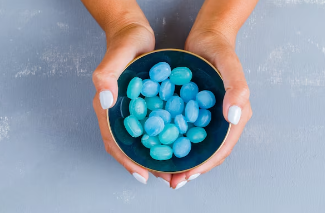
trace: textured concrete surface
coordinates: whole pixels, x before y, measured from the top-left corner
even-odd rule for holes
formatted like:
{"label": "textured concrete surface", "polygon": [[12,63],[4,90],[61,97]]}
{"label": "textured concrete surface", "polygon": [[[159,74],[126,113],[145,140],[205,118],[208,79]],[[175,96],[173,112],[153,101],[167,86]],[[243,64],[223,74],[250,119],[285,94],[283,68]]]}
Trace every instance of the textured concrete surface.
{"label": "textured concrete surface", "polygon": [[[325,157],[324,152],[325,112],[325,0],[261,0],[239,34],[237,40],[237,52],[242,62],[251,91],[251,99],[254,115],[230,157],[222,165],[176,191],[169,189],[151,175],[147,185],[140,184],[105,152],[97,125],[97,120],[92,109],[92,99],[95,91],[90,76],[105,53],[105,35],[80,2],[76,0],[69,1],[59,0],[0,0],[0,213],[20,213],[121,212],[269,212],[325,212]],[[173,47],[181,49],[203,0],[160,0],[138,0],[156,33],[157,48]]]}

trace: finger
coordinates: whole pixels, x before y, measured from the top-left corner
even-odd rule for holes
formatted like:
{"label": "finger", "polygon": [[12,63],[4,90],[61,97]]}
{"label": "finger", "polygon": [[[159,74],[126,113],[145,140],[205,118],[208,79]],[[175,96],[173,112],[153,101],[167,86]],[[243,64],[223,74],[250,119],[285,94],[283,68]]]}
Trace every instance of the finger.
{"label": "finger", "polygon": [[154,171],[150,172],[155,176],[162,182],[169,187],[170,187],[170,183],[172,175],[167,173],[153,172]]}
{"label": "finger", "polygon": [[99,101],[98,94],[97,92],[93,101],[93,105],[98,119],[100,130],[104,143],[106,149],[109,154],[110,154],[122,165],[140,182],[146,184],[149,177],[148,172],[147,170],[134,163],[128,158],[126,156],[118,147],[114,141],[108,127],[106,116],[106,110],[102,109],[100,102]]}
{"label": "finger", "polygon": [[248,120],[251,118],[252,114],[250,103],[248,102],[243,109],[242,119],[239,121],[238,125],[235,125],[231,126],[231,129],[229,134],[226,140],[218,152],[210,159],[207,162],[200,166],[194,169],[189,171],[184,174],[185,175],[187,180],[193,180],[199,176],[201,174],[205,173],[209,171],[213,168],[221,164],[222,164],[226,157],[228,157],[238,140]]}
{"label": "finger", "polygon": [[172,176],[171,183],[171,187],[175,189],[178,189],[184,186],[187,182],[186,178],[186,174],[184,173],[180,173],[176,174],[173,174]]}

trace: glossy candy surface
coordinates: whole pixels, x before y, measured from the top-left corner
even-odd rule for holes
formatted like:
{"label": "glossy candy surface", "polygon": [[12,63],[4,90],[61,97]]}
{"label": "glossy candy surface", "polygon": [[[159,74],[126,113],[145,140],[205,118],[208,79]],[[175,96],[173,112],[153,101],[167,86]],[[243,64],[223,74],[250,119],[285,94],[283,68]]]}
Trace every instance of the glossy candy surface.
{"label": "glossy candy surface", "polygon": [[173,96],[175,89],[175,84],[171,83],[170,79],[166,79],[166,80],[162,82],[160,88],[159,92],[159,96],[162,100],[166,101]]}
{"label": "glossy candy surface", "polygon": [[179,129],[179,133],[181,134],[185,134],[186,133],[188,129],[188,125],[185,118],[182,114],[178,114],[180,115],[175,116],[174,122],[178,129]]}
{"label": "glossy candy surface", "polygon": [[142,90],[143,83],[141,78],[137,77],[134,77],[130,82],[127,88],[127,97],[131,99],[133,99],[137,98],[140,94]]}
{"label": "glossy candy surface", "polygon": [[173,118],[177,115],[182,113],[184,109],[184,102],[181,98],[177,96],[172,96],[167,102],[165,108],[171,115],[172,119]]}
{"label": "glossy candy surface", "polygon": [[193,82],[188,82],[190,83],[184,84],[181,88],[180,92],[180,96],[184,101],[185,102],[189,102],[191,100],[195,100],[196,98],[196,96],[199,90],[197,85]]}
{"label": "glossy candy surface", "polygon": [[179,131],[175,124],[166,124],[163,130],[159,135],[159,139],[162,144],[170,144],[174,142],[178,137],[179,135]]}
{"label": "glossy candy surface", "polygon": [[153,146],[160,145],[160,144],[159,140],[157,136],[150,136],[146,134],[141,138],[141,142],[146,148],[150,148],[149,149],[153,147]]}
{"label": "glossy candy surface", "polygon": [[193,123],[197,120],[199,113],[199,107],[197,102],[193,100],[191,100],[186,104],[185,111],[185,117],[187,121]]}
{"label": "glossy candy surface", "polygon": [[186,135],[187,135],[187,137],[191,142],[196,143],[202,142],[205,138],[206,138],[207,134],[204,128],[198,127],[194,127],[190,129],[189,129]]}
{"label": "glossy candy surface", "polygon": [[143,80],[143,84],[141,92],[142,95],[146,97],[153,97],[157,95],[159,91],[160,86],[159,83],[156,82],[149,79],[145,79],[147,80]]}
{"label": "glossy candy surface", "polygon": [[171,68],[169,64],[165,62],[159,62],[150,69],[149,74],[150,78],[154,81],[159,82],[161,82],[165,80],[170,76],[171,72]]}
{"label": "glossy candy surface", "polygon": [[170,113],[167,110],[159,109],[157,110],[152,111],[149,115],[149,117],[156,116],[158,116],[161,117],[164,121],[165,126],[166,124],[171,122],[171,117]]}
{"label": "glossy candy surface", "polygon": [[138,120],[140,120],[144,119],[147,114],[147,107],[146,103],[144,99],[138,97],[138,98],[131,100],[130,104],[129,105],[129,110],[130,114],[135,116]]}
{"label": "glossy candy surface", "polygon": [[188,155],[191,149],[191,143],[189,139],[185,137],[179,137],[173,144],[173,152],[176,157],[180,158],[184,157]]}
{"label": "glossy candy surface", "polygon": [[177,67],[172,70],[170,77],[171,82],[175,84],[176,85],[182,85],[186,84],[190,82],[192,78],[192,73],[190,69],[186,67]]}
{"label": "glossy candy surface", "polygon": [[143,128],[141,124],[135,116],[131,115],[124,119],[124,125],[128,133],[133,137],[138,137],[142,135],[143,133]]}
{"label": "glossy candy surface", "polygon": [[151,110],[162,109],[164,104],[163,101],[164,100],[162,100],[157,96],[153,96],[155,97],[146,97],[145,100],[147,108]]}
{"label": "glossy candy surface", "polygon": [[208,109],[214,106],[216,102],[216,100],[214,94],[210,91],[204,90],[200,92],[196,95],[196,100],[198,103],[200,108],[207,109]]}
{"label": "glossy candy surface", "polygon": [[152,116],[147,119],[145,123],[144,128],[146,132],[149,136],[157,136],[162,130],[163,132],[164,127],[165,127],[163,119],[157,116]]}
{"label": "glossy candy surface", "polygon": [[172,148],[166,145],[156,145],[150,149],[150,155],[153,159],[158,160],[170,160],[168,159],[172,158],[173,152]]}
{"label": "glossy candy surface", "polygon": [[197,119],[194,123],[195,126],[200,127],[205,127],[210,123],[211,119],[211,112],[208,110],[204,109],[200,109],[199,111],[199,115]]}

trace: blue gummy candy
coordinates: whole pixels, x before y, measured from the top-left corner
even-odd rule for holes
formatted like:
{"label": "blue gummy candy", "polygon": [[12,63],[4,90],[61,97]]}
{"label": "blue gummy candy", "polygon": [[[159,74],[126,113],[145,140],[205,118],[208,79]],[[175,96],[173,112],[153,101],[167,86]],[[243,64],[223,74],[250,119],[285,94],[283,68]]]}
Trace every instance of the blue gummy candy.
{"label": "blue gummy candy", "polygon": [[163,100],[162,100],[157,96],[153,96],[155,97],[146,97],[145,100],[147,108],[151,110],[162,109],[164,104]]}
{"label": "blue gummy candy", "polygon": [[159,93],[159,97],[163,100],[167,101],[168,99],[172,97],[175,90],[175,84],[171,83],[172,82],[168,79],[166,79],[166,80],[162,82],[160,88]]}
{"label": "blue gummy candy", "polygon": [[187,156],[189,153],[191,149],[191,143],[189,139],[185,137],[180,137],[174,142],[173,146],[173,150],[174,154],[177,158],[181,158]]}
{"label": "blue gummy candy", "polygon": [[190,69],[186,67],[177,67],[172,70],[170,77],[171,82],[175,84],[176,85],[182,85],[186,84],[190,82],[192,78],[192,73]]}
{"label": "blue gummy candy", "polygon": [[198,103],[200,108],[207,109],[213,107],[215,105],[216,101],[214,94],[210,91],[204,90],[200,92],[196,95],[196,100]]}
{"label": "blue gummy candy", "polygon": [[153,97],[157,95],[159,91],[159,87],[160,87],[159,83],[156,82],[149,79],[147,79],[143,81],[143,84],[141,94],[146,97]]}
{"label": "blue gummy candy", "polygon": [[200,109],[199,111],[199,115],[197,119],[194,123],[195,126],[200,127],[205,127],[210,123],[211,119],[211,112],[208,110],[204,109]]}
{"label": "blue gummy candy", "polygon": [[144,128],[146,132],[149,136],[157,136],[164,128],[164,123],[163,119],[157,116],[152,116],[147,119],[144,125]]}
{"label": "blue gummy candy", "polygon": [[149,117],[155,116],[159,116],[160,117],[164,120],[164,124],[170,123],[171,121],[171,117],[170,113],[167,110],[160,109],[152,111],[149,115]]}
{"label": "blue gummy candy", "polygon": [[171,115],[172,119],[173,118],[177,115],[182,113],[184,109],[184,102],[181,98],[177,96],[172,96],[167,102],[165,108]]}
{"label": "blue gummy candy", "polygon": [[127,88],[127,97],[131,99],[135,99],[136,98],[140,95],[142,88],[143,84],[142,79],[138,77],[134,77],[129,83],[129,84]]}
{"label": "blue gummy candy", "polygon": [[194,127],[190,129],[189,129],[186,135],[187,135],[188,138],[191,142],[196,143],[202,142],[207,136],[207,134],[204,128],[200,127]]}
{"label": "blue gummy candy", "polygon": [[156,145],[150,149],[150,155],[153,159],[158,160],[167,160],[171,158],[172,158],[173,151],[172,148],[166,145]]}
{"label": "blue gummy candy", "polygon": [[175,116],[174,122],[177,127],[178,127],[180,135],[181,134],[185,134],[187,132],[188,126],[187,122],[186,122],[185,118],[182,114],[178,114],[180,115]]}
{"label": "blue gummy candy", "polygon": [[165,80],[170,76],[171,72],[171,68],[169,64],[165,62],[159,62],[150,69],[149,74],[150,78],[154,81],[159,82],[161,82]]}
{"label": "blue gummy candy", "polygon": [[197,102],[193,100],[191,100],[186,104],[185,111],[185,116],[187,121],[190,122],[194,123],[197,119],[199,114],[199,107]]}
{"label": "blue gummy candy", "polygon": [[181,88],[180,93],[180,97],[185,101],[183,102],[187,102],[191,100],[195,100],[196,98],[196,96],[199,90],[197,85],[193,82],[188,82],[190,83],[184,84]]}

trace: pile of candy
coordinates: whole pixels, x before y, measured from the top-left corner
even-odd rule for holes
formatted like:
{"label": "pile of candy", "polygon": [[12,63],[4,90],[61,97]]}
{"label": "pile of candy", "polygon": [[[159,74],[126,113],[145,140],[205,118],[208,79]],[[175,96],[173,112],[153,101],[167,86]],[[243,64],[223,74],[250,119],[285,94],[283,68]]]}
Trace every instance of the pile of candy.
{"label": "pile of candy", "polygon": [[[173,154],[179,158],[185,157],[191,151],[191,143],[197,143],[201,142],[206,138],[207,134],[204,128],[211,122],[211,113],[208,109],[214,106],[216,102],[214,94],[210,91],[204,90],[199,92],[198,86],[193,82],[191,82],[192,76],[191,70],[186,67],[177,67],[172,70],[169,64],[165,62],[160,62],[152,67],[149,72],[150,79],[143,80],[135,76],[130,82],[127,89],[127,97],[131,99],[129,106],[130,115],[124,119],[124,125],[128,133],[133,137],[138,137],[142,135],[141,142],[145,147],[150,149],[150,156],[156,160],[167,160],[171,158]],[[175,93],[175,85],[181,87],[179,96]],[[146,98],[139,98],[140,94]],[[146,117],[148,113],[150,117]]]}

